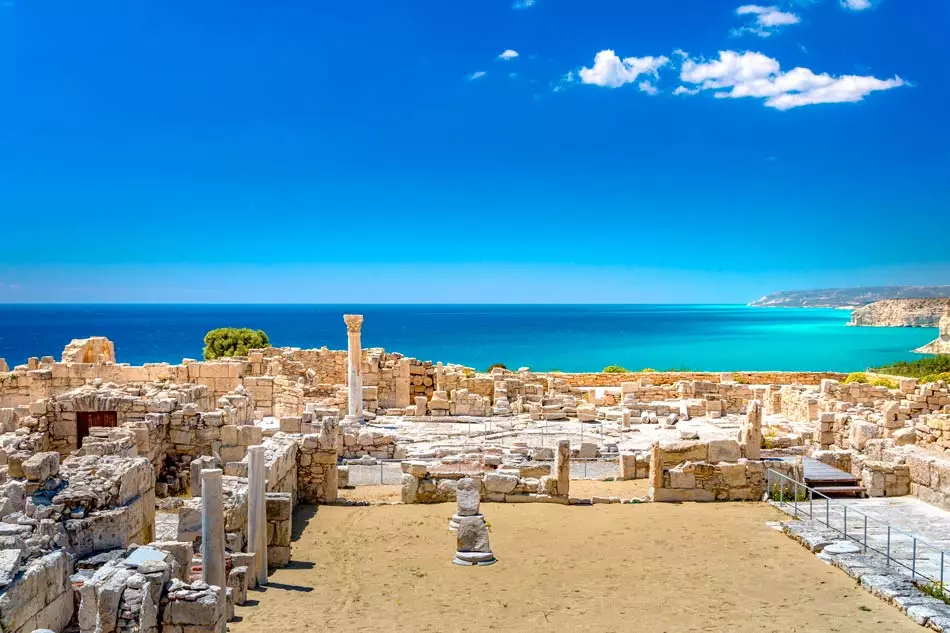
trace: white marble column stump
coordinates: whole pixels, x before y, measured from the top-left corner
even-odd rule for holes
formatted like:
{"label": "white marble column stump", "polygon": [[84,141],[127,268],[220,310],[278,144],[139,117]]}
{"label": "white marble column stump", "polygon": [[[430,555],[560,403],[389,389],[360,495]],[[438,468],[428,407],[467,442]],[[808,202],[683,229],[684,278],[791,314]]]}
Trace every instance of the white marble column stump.
{"label": "white marble column stump", "polygon": [[[201,474],[202,506],[202,542],[201,546],[202,560],[202,580],[208,584],[219,587],[223,601],[227,587],[226,573],[224,517],[222,475],[222,469],[202,469]],[[226,618],[221,619],[221,633],[223,633],[226,626]]]}
{"label": "white marble column stump", "polygon": [[343,315],[344,321],[347,327],[348,345],[348,409],[347,422],[363,423],[361,359],[361,348],[360,333],[364,315]]}
{"label": "white marble column stump", "polygon": [[265,448],[261,445],[248,447],[248,486],[249,502],[248,525],[248,546],[254,554],[255,566],[255,576],[258,585],[266,585],[268,574],[267,545],[266,492],[266,479]]}

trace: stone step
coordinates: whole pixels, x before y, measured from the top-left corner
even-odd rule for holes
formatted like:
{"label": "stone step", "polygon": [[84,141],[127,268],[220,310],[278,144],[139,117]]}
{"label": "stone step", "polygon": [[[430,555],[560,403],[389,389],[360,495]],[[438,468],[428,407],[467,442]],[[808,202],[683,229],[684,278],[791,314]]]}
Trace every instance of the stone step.
{"label": "stone step", "polygon": [[812,486],[815,491],[816,492],[827,495],[836,495],[853,494],[860,497],[865,495],[866,491],[864,487],[855,485],[851,486],[845,485],[829,485],[825,486]]}

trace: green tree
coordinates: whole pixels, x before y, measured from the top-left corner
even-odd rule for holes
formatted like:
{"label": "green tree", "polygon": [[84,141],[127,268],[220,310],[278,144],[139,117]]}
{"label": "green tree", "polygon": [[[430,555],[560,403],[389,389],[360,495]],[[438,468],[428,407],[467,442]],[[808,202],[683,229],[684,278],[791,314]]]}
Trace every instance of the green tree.
{"label": "green tree", "polygon": [[247,328],[220,328],[209,331],[204,338],[204,360],[211,360],[225,357],[246,356],[251,349],[268,347],[270,345],[268,337],[262,330],[254,330]]}
{"label": "green tree", "polygon": [[627,369],[621,366],[617,365],[609,365],[602,370],[602,373],[631,373]]}

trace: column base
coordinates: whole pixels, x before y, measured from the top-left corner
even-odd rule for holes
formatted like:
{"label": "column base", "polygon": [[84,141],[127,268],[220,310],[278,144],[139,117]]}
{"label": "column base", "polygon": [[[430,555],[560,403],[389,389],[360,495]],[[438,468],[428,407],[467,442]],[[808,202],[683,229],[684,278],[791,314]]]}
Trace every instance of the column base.
{"label": "column base", "polygon": [[458,551],[452,563],[461,566],[486,566],[494,564],[497,560],[492,552],[462,552]]}

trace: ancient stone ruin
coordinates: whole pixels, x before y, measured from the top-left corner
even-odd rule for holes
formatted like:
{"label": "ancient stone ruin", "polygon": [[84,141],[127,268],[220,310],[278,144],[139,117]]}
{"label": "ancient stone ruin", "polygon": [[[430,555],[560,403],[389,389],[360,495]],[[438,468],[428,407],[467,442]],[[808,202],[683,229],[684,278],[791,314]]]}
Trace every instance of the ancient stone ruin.
{"label": "ancient stone ruin", "polygon": [[[72,341],[59,362],[46,356],[0,372],[0,631],[9,632],[55,631],[212,633],[220,631],[251,590],[267,583],[268,571],[292,561],[292,513],[298,504],[338,504],[340,488],[367,482],[367,471],[382,481],[391,466],[404,503],[455,503],[449,527],[457,533],[456,562],[475,565],[494,562],[481,503],[544,503],[579,506],[618,503],[760,500],[804,482],[803,459],[812,459],[854,475],[856,495],[913,497],[950,509],[950,385],[894,378],[896,388],[844,382],[845,375],[825,372],[645,372],[621,374],[564,374],[495,368],[486,373],[451,363],[424,361],[360,345],[361,316],[346,315],[348,350],[277,348],[252,350],[243,358],[134,366],[117,362],[112,343],[102,337]],[[586,477],[588,467],[616,479],[645,479],[650,489],[642,498],[572,496],[571,478]],[[771,471],[787,478],[770,484]]]}

